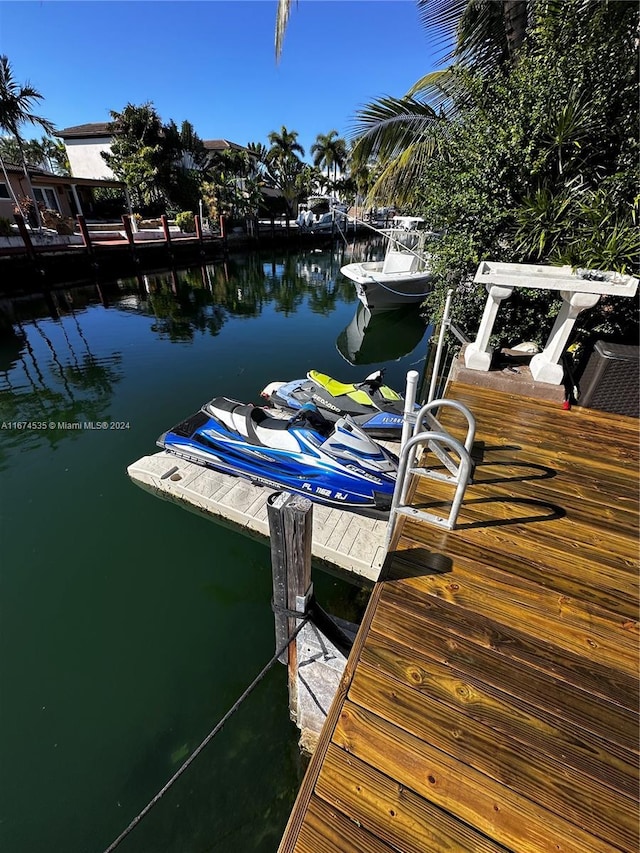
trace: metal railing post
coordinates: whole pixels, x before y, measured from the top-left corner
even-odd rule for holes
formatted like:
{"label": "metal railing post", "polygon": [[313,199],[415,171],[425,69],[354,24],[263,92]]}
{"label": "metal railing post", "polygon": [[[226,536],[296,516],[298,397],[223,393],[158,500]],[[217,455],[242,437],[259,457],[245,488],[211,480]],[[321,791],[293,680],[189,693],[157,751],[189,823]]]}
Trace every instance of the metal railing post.
{"label": "metal railing post", "polygon": [[440,328],[438,341],[435,358],[432,370],[432,374],[428,396],[426,402],[429,403],[433,400],[435,393],[443,350],[445,332],[449,325],[449,320],[450,310],[453,293],[453,289],[449,289],[447,295]]}
{"label": "metal railing post", "polygon": [[404,418],[401,439],[401,450],[407,441],[412,430],[414,420],[413,416],[417,390],[417,384],[419,376],[418,371],[412,370],[407,373],[406,378],[405,400],[403,418]]}

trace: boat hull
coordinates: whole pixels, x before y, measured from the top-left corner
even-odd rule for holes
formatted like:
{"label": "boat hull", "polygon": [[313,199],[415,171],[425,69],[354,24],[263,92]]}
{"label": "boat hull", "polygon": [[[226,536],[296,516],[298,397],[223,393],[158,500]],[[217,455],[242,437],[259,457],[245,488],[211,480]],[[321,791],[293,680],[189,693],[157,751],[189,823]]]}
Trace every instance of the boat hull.
{"label": "boat hull", "polygon": [[432,288],[432,273],[428,270],[414,271],[403,273],[383,273],[383,262],[371,262],[367,263],[353,263],[341,267],[341,273],[351,280],[354,284],[358,298],[367,309],[379,311],[394,310],[412,304],[419,304],[424,300]]}

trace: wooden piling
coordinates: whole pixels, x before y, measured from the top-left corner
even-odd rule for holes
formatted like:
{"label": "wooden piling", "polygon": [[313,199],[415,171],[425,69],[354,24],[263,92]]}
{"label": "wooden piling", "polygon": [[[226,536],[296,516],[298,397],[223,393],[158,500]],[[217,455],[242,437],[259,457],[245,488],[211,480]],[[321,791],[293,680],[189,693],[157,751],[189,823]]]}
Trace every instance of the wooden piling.
{"label": "wooden piling", "polygon": [[[300,619],[306,611],[312,594],[311,573],[312,519],[313,505],[307,498],[285,492],[277,492],[268,499],[267,508],[270,534],[273,583],[273,605],[275,616],[276,647],[280,646],[290,638],[297,625],[298,618],[291,613],[300,614]],[[297,652],[295,642],[292,642],[280,660],[288,665],[289,706],[292,716],[295,720],[297,705]]]}
{"label": "wooden piling", "polygon": [[163,231],[165,244],[169,255],[170,259],[173,259],[173,253],[172,248],[171,235],[167,216],[163,213],[160,217]]}
{"label": "wooden piling", "polygon": [[93,258],[95,253],[91,237],[84,215],[78,214],[76,218],[86,251],[89,257]]}
{"label": "wooden piling", "polygon": [[160,218],[163,230],[165,244],[170,261],[174,261],[174,254],[172,244],[172,240],[170,231],[168,217],[163,213]]}
{"label": "wooden piling", "polygon": [[228,250],[227,233],[227,228],[226,217],[223,213],[219,217],[219,223],[220,231],[223,247],[223,251],[226,256]]}
{"label": "wooden piling", "polygon": [[131,251],[132,256],[134,261],[137,262],[138,258],[137,257],[133,232],[132,223],[131,225],[132,217],[129,215],[121,215],[123,226]]}
{"label": "wooden piling", "polygon": [[203,242],[203,238],[202,223],[199,214],[194,214],[194,221],[196,236],[201,246]]}

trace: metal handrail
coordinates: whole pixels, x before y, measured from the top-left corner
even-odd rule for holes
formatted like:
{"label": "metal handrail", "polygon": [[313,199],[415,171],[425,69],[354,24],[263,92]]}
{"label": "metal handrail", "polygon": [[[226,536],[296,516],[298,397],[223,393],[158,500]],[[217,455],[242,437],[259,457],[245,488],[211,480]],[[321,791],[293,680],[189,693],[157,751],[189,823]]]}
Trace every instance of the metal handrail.
{"label": "metal handrail", "polygon": [[442,355],[445,333],[450,323],[450,313],[453,290],[449,289],[447,293],[443,314],[440,326],[439,335],[435,358],[432,370],[431,382],[427,399],[428,402],[432,400],[435,394],[435,388],[437,383]]}
{"label": "metal handrail", "polygon": [[447,407],[452,408],[461,413],[467,421],[467,432],[464,443],[465,450],[470,454],[475,438],[476,421],[474,416],[468,408],[457,400],[443,398],[429,401],[425,404],[416,415],[416,421],[413,432],[414,435],[418,434],[425,420],[428,421],[431,427],[435,426],[446,433],[442,426],[434,415],[430,414],[433,409],[437,410],[443,407]]}
{"label": "metal handrail", "polygon": [[[414,407],[418,374],[411,370],[407,375],[403,431],[399,456],[399,463],[395,490],[393,495],[387,532],[387,548],[391,540],[396,514],[408,515],[448,529],[454,529],[467,485],[471,482],[474,466],[470,453],[475,439],[476,423],[475,417],[468,408],[457,400],[443,399],[430,400],[415,414]],[[407,505],[406,501],[410,473],[454,484],[456,488],[448,518],[444,518]],[[463,443],[454,438],[442,425],[434,413],[442,408],[450,408],[463,415],[467,423],[466,435]],[[414,467],[416,450],[419,445],[428,447],[447,470],[449,474],[424,467]],[[412,438],[408,437],[413,423]]]}
{"label": "metal handrail", "polygon": [[[469,484],[472,467],[471,459],[467,450],[456,438],[443,431],[427,431],[416,434],[401,448],[396,488],[394,492],[390,513],[390,519],[387,534],[387,547],[391,539],[394,519],[397,514],[403,514],[450,530],[454,529],[467,485]],[[447,519],[406,504],[406,500],[410,473],[431,477],[433,479],[455,482],[456,488]],[[437,448],[440,453],[451,459],[451,455],[445,453],[444,446],[458,455],[459,461],[453,478],[425,468],[412,468],[411,463],[416,446],[425,444]]]}

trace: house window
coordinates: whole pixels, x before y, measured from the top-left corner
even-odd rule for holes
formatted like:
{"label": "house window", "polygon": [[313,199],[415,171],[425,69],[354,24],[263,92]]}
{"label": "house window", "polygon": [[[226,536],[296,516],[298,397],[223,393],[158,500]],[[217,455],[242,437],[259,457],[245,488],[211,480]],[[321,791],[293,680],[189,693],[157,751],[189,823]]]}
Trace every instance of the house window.
{"label": "house window", "polygon": [[7,185],[4,183],[0,182],[0,199],[8,199],[10,198],[10,194]]}
{"label": "house window", "polygon": [[33,187],[34,197],[39,204],[43,204],[45,208],[58,212],[60,212],[60,208],[58,203],[57,196],[53,188],[45,187]]}

